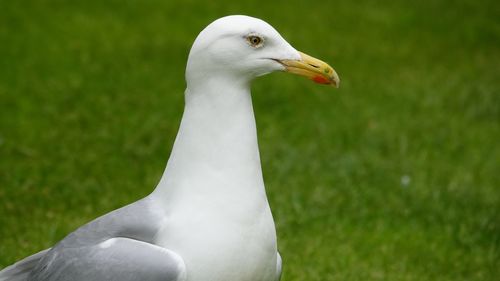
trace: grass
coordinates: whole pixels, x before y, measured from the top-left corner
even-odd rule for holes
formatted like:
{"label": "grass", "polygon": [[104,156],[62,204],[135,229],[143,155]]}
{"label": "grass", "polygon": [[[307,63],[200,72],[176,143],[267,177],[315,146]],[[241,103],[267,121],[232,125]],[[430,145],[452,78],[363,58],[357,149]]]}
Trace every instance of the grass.
{"label": "grass", "polygon": [[266,186],[277,225],[279,245],[284,261],[284,280],[496,280],[500,274],[500,72],[500,6],[495,0],[467,1],[426,0],[411,4],[404,1],[261,2],[239,1],[202,2],[189,0],[178,3],[167,1],[0,1],[0,268],[51,245],[85,222],[148,194],[159,180],[173,142],[183,109],[184,68],[190,45],[201,28],[216,18],[229,14],[247,14],[260,17],[274,25],[296,48],[332,63],[342,78],[341,90],[335,91],[286,74],[273,74],[254,81],[253,93]]}

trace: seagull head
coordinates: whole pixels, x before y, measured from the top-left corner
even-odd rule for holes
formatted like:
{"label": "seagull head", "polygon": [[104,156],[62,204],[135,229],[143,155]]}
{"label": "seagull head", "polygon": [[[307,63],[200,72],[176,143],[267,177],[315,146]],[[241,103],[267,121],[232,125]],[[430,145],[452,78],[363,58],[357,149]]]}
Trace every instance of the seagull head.
{"label": "seagull head", "polygon": [[190,51],[186,72],[186,77],[188,84],[197,80],[218,77],[233,81],[250,81],[256,77],[275,71],[284,71],[307,77],[317,83],[330,85],[338,87],[340,80],[334,69],[326,63],[296,50],[270,25],[264,21],[253,17],[235,15],[221,18],[211,23],[198,35]]}

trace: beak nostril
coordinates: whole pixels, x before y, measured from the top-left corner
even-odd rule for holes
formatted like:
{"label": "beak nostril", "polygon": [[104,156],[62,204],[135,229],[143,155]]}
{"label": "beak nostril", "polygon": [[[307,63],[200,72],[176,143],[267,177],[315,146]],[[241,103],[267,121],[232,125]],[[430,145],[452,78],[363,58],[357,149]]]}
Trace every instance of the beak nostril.
{"label": "beak nostril", "polygon": [[309,65],[315,68],[319,68],[319,66],[312,64],[309,63]]}

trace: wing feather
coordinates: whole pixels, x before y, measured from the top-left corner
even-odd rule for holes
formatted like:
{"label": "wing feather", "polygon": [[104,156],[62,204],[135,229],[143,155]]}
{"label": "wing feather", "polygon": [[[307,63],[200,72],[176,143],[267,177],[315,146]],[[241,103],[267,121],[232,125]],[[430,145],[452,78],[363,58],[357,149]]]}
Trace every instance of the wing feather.
{"label": "wing feather", "polygon": [[181,257],[172,251],[149,243],[122,237],[109,239],[91,246],[63,248],[53,252],[49,252],[42,260],[31,274],[28,280],[33,281],[63,281],[70,280],[74,281],[95,280],[122,281],[181,281],[185,280],[185,266]]}

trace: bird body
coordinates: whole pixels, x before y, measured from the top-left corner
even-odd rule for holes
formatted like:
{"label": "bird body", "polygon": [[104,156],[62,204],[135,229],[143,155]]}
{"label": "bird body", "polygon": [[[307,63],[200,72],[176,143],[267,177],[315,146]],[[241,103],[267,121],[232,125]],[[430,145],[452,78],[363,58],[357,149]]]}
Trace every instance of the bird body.
{"label": "bird body", "polygon": [[331,66],[297,51],[286,42],[276,30],[262,20],[244,16],[228,16],[215,21],[202,31],[193,44],[186,69],[185,107],[180,127],[165,171],[155,190],[145,198],[107,214],[79,228],[51,248],[34,255],[0,271],[0,280],[63,281],[103,280],[118,281],[147,280],[182,281],[278,281],[281,274],[281,258],[278,253],[275,226],[264,188],[250,88],[250,82],[256,77],[274,71],[286,71],[308,77],[316,82],[338,86],[338,77]]}
{"label": "bird body", "polygon": [[[256,131],[250,93],[243,85],[231,85],[222,91],[205,87],[202,94],[194,93],[188,88],[186,95],[186,106],[177,138],[163,178],[152,196],[163,202],[161,206],[167,206],[167,221],[164,227],[158,234],[157,244],[167,247],[175,245],[172,249],[183,257],[188,268],[196,268],[190,276],[197,280],[272,280],[276,274],[277,252],[275,227],[265,192],[261,170]],[[234,271],[224,271],[225,266],[239,269]]]}

